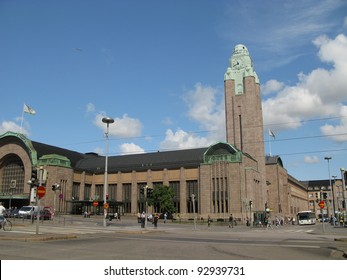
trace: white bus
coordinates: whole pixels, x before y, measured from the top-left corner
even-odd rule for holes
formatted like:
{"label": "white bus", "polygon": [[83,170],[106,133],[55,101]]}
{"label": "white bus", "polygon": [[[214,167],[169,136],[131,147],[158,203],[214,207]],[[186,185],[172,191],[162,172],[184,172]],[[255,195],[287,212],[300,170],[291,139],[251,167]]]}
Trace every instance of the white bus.
{"label": "white bus", "polygon": [[316,222],[316,216],[314,212],[310,211],[299,211],[297,215],[297,220],[299,225],[314,225]]}

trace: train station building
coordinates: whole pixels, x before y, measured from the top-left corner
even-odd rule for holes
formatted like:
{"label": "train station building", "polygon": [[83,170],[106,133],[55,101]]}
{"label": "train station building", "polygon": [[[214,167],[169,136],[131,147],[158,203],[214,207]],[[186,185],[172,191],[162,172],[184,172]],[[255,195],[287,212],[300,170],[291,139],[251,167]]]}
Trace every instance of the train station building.
{"label": "train station building", "polygon": [[[260,83],[247,48],[243,45],[236,45],[224,76],[226,133],[227,138],[208,147],[190,149],[115,156],[108,157],[107,180],[107,193],[110,212],[118,212],[124,215],[134,215],[144,210],[144,199],[139,190],[145,186],[153,188],[160,185],[168,186],[175,191],[174,201],[177,212],[181,219],[191,219],[195,210],[199,218],[206,219],[208,215],[215,219],[227,219],[231,213],[237,219],[243,223],[248,218],[255,221],[266,211],[274,215],[285,218],[294,217],[298,211],[308,210],[308,187],[289,175],[280,157],[265,155],[263,118],[260,88]],[[86,211],[98,213],[102,213],[103,205],[105,157],[94,153],[86,154],[32,141],[22,134],[9,131],[0,136],[0,201],[4,201],[5,207],[19,207],[30,204],[32,199],[28,182],[31,178],[33,169],[42,172],[42,182],[46,187],[46,194],[40,201],[41,205],[50,206],[60,213],[80,214]],[[192,193],[196,199],[191,201]]]}

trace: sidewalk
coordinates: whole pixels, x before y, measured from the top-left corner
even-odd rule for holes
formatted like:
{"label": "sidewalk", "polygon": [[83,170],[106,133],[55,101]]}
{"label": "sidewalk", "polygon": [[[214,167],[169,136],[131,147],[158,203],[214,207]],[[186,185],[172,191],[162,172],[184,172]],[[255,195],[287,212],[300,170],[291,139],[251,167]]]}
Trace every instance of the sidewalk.
{"label": "sidewalk", "polygon": [[90,218],[84,218],[80,216],[69,215],[56,216],[54,221],[40,221],[38,227],[36,219],[33,224],[31,220],[15,219],[11,219],[13,226],[11,231],[6,231],[0,230],[0,240],[42,241],[65,239],[75,239],[82,235],[100,233],[108,234],[117,232],[125,234],[133,234],[170,233],[199,233],[203,234],[209,232],[223,235],[232,232],[242,232],[246,233],[257,232],[263,232],[267,231],[275,234],[281,231],[295,232],[310,231],[309,233],[317,236],[319,235],[332,237],[337,241],[347,242],[347,228],[336,227],[326,224],[324,230],[319,224],[313,227],[289,225],[281,226],[272,230],[261,227],[248,227],[244,225],[238,225],[233,228],[229,228],[227,224],[215,223],[209,228],[206,223],[202,223],[198,222],[195,227],[193,223],[181,223],[168,221],[165,225],[161,219],[158,228],[154,228],[152,224],[148,221],[147,228],[142,228],[135,217],[122,217],[122,220],[117,220],[107,221],[107,226],[103,227],[103,220],[101,216],[94,216]]}

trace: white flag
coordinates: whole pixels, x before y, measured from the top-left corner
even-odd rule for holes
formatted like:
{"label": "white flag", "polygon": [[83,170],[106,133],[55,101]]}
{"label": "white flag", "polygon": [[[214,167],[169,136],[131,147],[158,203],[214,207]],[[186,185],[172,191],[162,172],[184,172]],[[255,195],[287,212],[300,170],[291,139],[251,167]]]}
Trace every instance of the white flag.
{"label": "white flag", "polygon": [[25,111],[23,112],[33,115],[37,114],[36,113],[36,111],[32,108],[25,104],[24,105],[23,111]]}
{"label": "white flag", "polygon": [[269,136],[273,137],[275,140],[275,135],[269,128]]}

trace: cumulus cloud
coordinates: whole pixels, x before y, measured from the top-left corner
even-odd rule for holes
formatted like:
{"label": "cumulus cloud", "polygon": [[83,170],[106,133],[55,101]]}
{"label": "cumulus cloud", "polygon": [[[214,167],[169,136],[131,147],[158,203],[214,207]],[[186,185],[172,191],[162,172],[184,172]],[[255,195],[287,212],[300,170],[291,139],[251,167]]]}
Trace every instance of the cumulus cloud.
{"label": "cumulus cloud", "polygon": [[347,142],[347,106],[342,106],[341,108],[340,115],[342,116],[346,116],[346,117],[342,118],[340,124],[339,124],[335,126],[328,124],[323,125],[321,128],[321,132],[325,135],[330,135],[331,138],[336,142]]}
{"label": "cumulus cloud", "polygon": [[3,121],[0,125],[0,134],[3,134],[9,131],[14,132],[21,133],[25,135],[28,135],[29,133],[27,129],[23,126],[22,125],[22,129],[16,122],[10,121]]}
{"label": "cumulus cloud", "polygon": [[160,144],[160,148],[166,150],[183,149],[201,147],[205,147],[209,145],[210,144],[206,137],[200,137],[191,133],[189,133],[181,129],[179,129],[175,132],[174,132],[170,129],[169,128],[166,132],[166,136],[164,141]]}
{"label": "cumulus cloud", "polygon": [[131,154],[137,154],[146,152],[144,150],[144,149],[137,145],[133,143],[125,143],[120,146],[120,151],[122,155]]}
{"label": "cumulus cloud", "polygon": [[267,95],[273,93],[275,93],[283,89],[284,87],[284,83],[280,82],[276,80],[269,80],[263,85],[261,85],[261,91],[262,95]]}
{"label": "cumulus cloud", "polygon": [[[319,117],[327,117],[336,116],[339,112],[341,116],[346,116],[346,111],[343,103],[347,101],[347,96],[345,92],[347,85],[347,37],[341,33],[336,38],[332,39],[325,36],[321,36],[315,39],[314,43],[319,49],[318,56],[322,62],[329,64],[329,69],[318,68],[308,74],[300,73],[298,77],[299,81],[295,86],[286,86],[276,95],[263,101],[263,106],[264,124],[268,125],[279,124],[276,130],[292,129],[301,126],[304,120]],[[340,123],[335,125],[326,125],[321,128],[322,134],[327,135],[335,133],[342,132],[346,133],[347,129],[347,124],[346,119],[342,117]],[[334,137],[333,139],[337,141],[345,141],[343,137]]]}
{"label": "cumulus cloud", "polygon": [[215,88],[208,86],[204,86],[200,83],[197,83],[194,89],[186,92],[183,98],[188,108],[187,117],[198,124],[200,129],[205,132],[205,136],[199,136],[193,133],[182,130],[184,129],[178,128],[175,133],[172,129],[167,129],[165,139],[161,142],[160,147],[162,149],[178,149],[200,147],[205,147],[218,141],[225,141],[225,122],[224,99],[224,95]]}
{"label": "cumulus cloud", "polygon": [[[142,129],[142,124],[140,120],[133,118],[129,117],[126,113],[120,118],[114,118],[114,123],[110,124],[109,127],[109,135],[114,137],[121,138],[126,138],[137,137],[141,135]],[[100,113],[95,116],[94,123],[96,123],[94,124],[104,130],[106,129],[106,124],[102,122],[102,118],[105,117],[105,113]]]}
{"label": "cumulus cloud", "polygon": [[314,164],[319,163],[319,158],[316,156],[310,157],[312,156],[305,156],[304,161],[306,163],[310,164]]}

